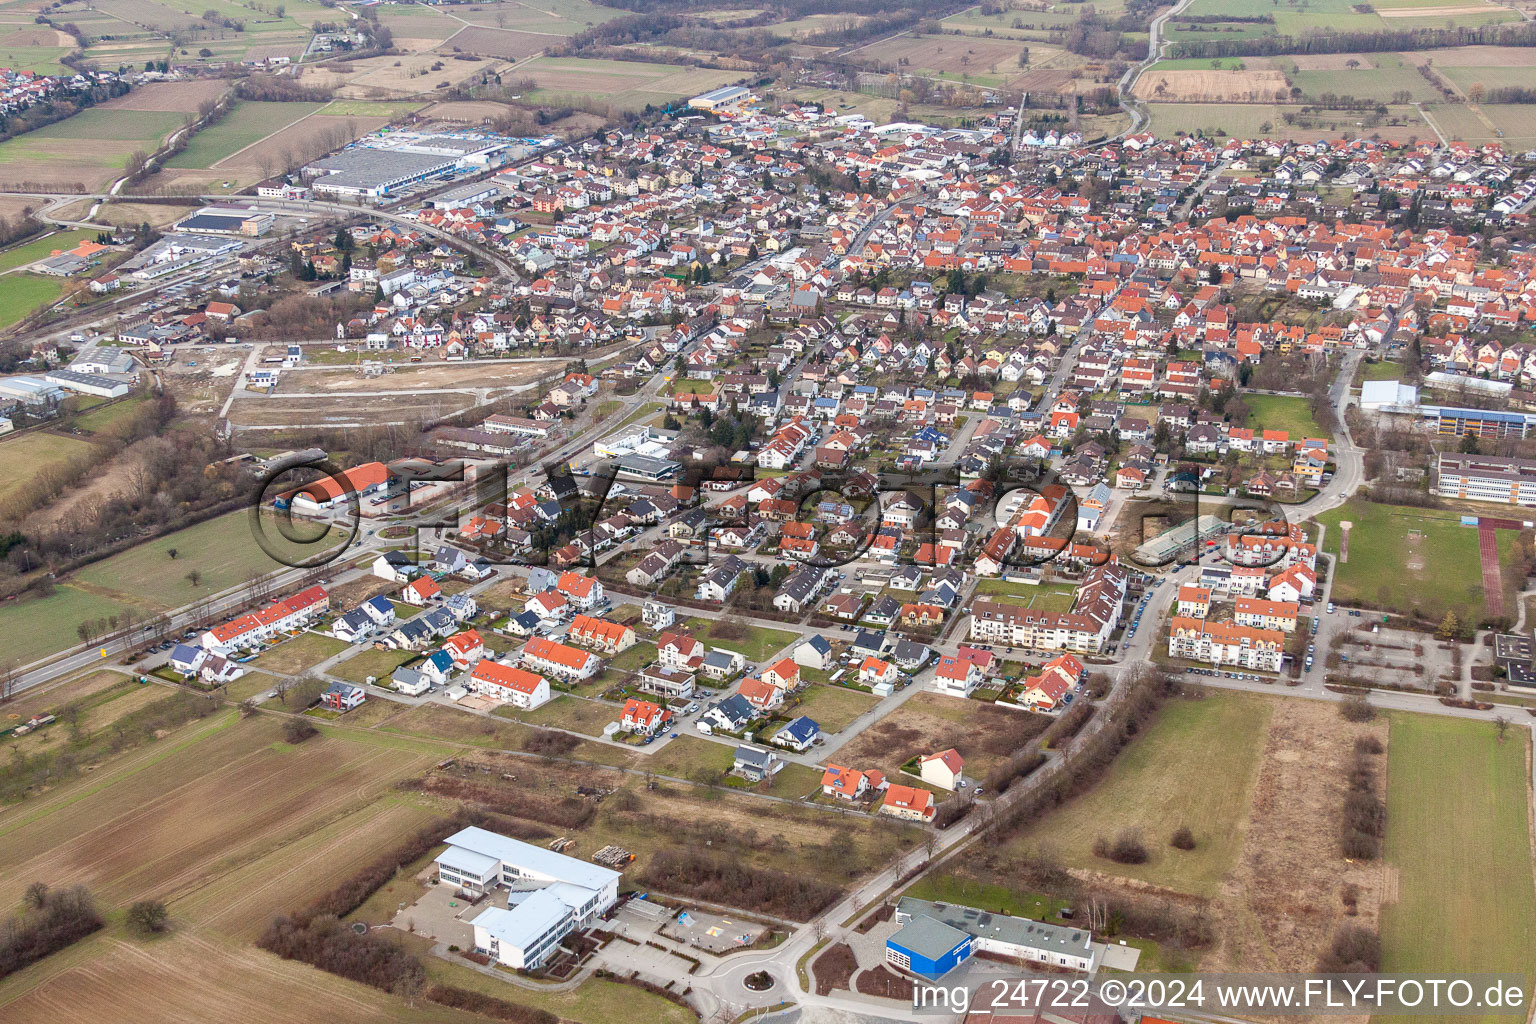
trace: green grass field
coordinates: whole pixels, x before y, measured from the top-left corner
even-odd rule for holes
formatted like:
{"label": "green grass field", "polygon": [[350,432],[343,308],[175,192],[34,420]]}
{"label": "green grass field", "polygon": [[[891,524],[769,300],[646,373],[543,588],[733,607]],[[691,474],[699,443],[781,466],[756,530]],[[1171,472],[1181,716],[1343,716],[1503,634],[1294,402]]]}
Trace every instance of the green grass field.
{"label": "green grass field", "polygon": [[[75,575],[76,579],[106,591],[116,591],[125,596],[142,595],[159,607],[176,607],[246,582],[252,575],[283,569],[253,538],[248,511],[237,511],[152,540],[85,568]],[[285,541],[276,531],[274,520],[268,536],[276,553],[299,560],[323,549],[324,545],[304,546]],[[196,587],[185,576],[194,569],[202,575]],[[333,543],[340,541],[341,533],[335,533]],[[174,559],[168,554],[173,547],[177,553]]]}
{"label": "green grass field", "polygon": [[26,273],[8,275],[0,279],[0,327],[9,327],[42,308],[58,301],[63,294],[65,285],[62,279]]}
{"label": "green grass field", "polygon": [[[1332,593],[1334,600],[1406,614],[1416,611],[1424,618],[1437,622],[1452,610],[1465,622],[1480,622],[1484,614],[1485,600],[1480,566],[1478,530],[1458,524],[1458,513],[1436,510],[1375,504],[1357,500],[1318,516],[1325,526],[1324,550],[1333,555],[1339,554],[1341,520],[1351,522],[1348,561],[1337,566]],[[1515,532],[1499,530],[1498,541],[1501,564],[1508,570],[1512,562]],[[1502,573],[1508,614],[1514,615],[1512,573]]]}
{"label": "green grass field", "polygon": [[1076,587],[1066,584],[1032,584],[1012,582],[997,578],[985,578],[978,580],[976,595],[1023,606],[1053,612],[1069,611],[1076,594]]}
{"label": "green grass field", "polygon": [[16,40],[22,37],[21,33],[7,31],[0,35],[0,65],[19,71],[29,71],[41,74],[55,75],[72,73],[59,61],[71,52],[70,47],[31,45]]}
{"label": "green grass field", "polygon": [[78,457],[91,455],[99,449],[91,443],[76,437],[53,434],[41,431],[32,431],[0,440],[0,501],[4,500],[11,492],[31,482],[39,473]]}
{"label": "green grass field", "polygon": [[[1529,980],[1536,965],[1536,892],[1533,883],[1527,791],[1529,731],[1513,727],[1502,744],[1492,723],[1394,712],[1390,722],[1386,862],[1399,870],[1399,901],[1382,909],[1381,932],[1384,972],[1522,972]],[[1510,1018],[1489,1016],[1461,1020],[1505,1020]]]}
{"label": "green grass field", "polygon": [[224,118],[217,123],[195,134],[185,149],[166,162],[167,167],[205,169],[322,108],[323,103],[237,101]]}
{"label": "green grass field", "polygon": [[1334,70],[1299,71],[1288,76],[1292,84],[1301,88],[1304,96],[1310,100],[1329,93],[1339,96],[1352,96],[1358,99],[1373,99],[1384,103],[1396,100],[1399,93],[1406,93],[1410,101],[1432,101],[1440,98],[1440,93],[1414,68],[1405,64],[1399,57],[1389,54],[1370,54],[1368,67]]}
{"label": "green grass field", "polygon": [[1389,360],[1382,360],[1375,362],[1361,364],[1361,379],[1366,381],[1387,380],[1401,380],[1404,372],[1404,367],[1402,363]]}
{"label": "green grass field", "polygon": [[356,100],[334,100],[324,106],[321,113],[327,116],[384,117],[393,119],[405,116],[421,108],[421,103],[408,101],[402,102]]}
{"label": "green grass field", "polygon": [[42,127],[6,142],[0,149],[47,150],[46,142],[54,140],[72,140],[152,143],[163,138],[184,123],[187,115],[169,111],[134,111],[128,112],[93,107],[82,111],[64,120]]}
{"label": "green grass field", "polygon": [[717,637],[714,633],[718,630],[720,619],[689,618],[685,624],[690,633],[707,645],[741,653],[749,662],[760,663],[799,638],[799,634],[765,627],[747,626],[745,636],[739,639]]}
{"label": "green grass field", "polygon": [[[1536,106],[1516,104],[1439,104],[1427,110],[1449,139],[1470,142],[1497,141],[1506,146],[1536,144]],[[1504,136],[1498,136],[1497,131],[1504,131]]]}
{"label": "green grass field", "polygon": [[1247,425],[1256,431],[1260,429],[1289,431],[1292,442],[1307,438],[1328,437],[1311,413],[1307,399],[1300,397],[1246,394],[1242,398],[1252,411]]}
{"label": "green grass field", "polygon": [[613,705],[566,695],[561,695],[531,712],[508,707],[504,708],[506,716],[532,724],[549,726],[596,737],[602,735],[604,727],[610,723],[619,721],[622,709]]}
{"label": "green grass field", "polygon": [[121,421],[134,413],[148,399],[144,397],[131,397],[122,400],[95,406],[75,418],[74,427],[93,433],[110,432]]}
{"label": "green grass field", "polygon": [[290,639],[260,655],[250,666],[281,674],[300,675],[315,665],[347,649],[349,645],[338,639],[307,632]]}
{"label": "green grass field", "polygon": [[785,712],[791,717],[807,715],[817,722],[824,733],[831,734],[842,730],[855,719],[880,702],[875,697],[840,686],[825,685],[809,686],[800,695],[800,703]]}
{"label": "green grass field", "polygon": [[49,596],[41,598],[25,598],[12,602],[0,602],[0,633],[5,639],[3,660],[24,664],[78,644],[77,628],[82,621],[100,619],[143,607],[136,602],[116,599],[65,584],[56,588]]}
{"label": "green grass field", "polygon": [[[1241,832],[1272,707],[1265,698],[1219,692],[1200,700],[1172,700],[1164,705],[1151,726],[1118,755],[1101,783],[1040,819],[1013,842],[1028,850],[1048,843],[1064,866],[1093,869],[1201,896],[1211,896],[1231,869],[1241,844]],[[1137,830],[1151,858],[1143,865],[1120,865],[1093,855],[1092,846],[1101,837],[1112,840],[1124,829]],[[1168,845],[1171,832],[1185,825],[1193,830],[1198,846],[1192,851],[1179,851]]]}

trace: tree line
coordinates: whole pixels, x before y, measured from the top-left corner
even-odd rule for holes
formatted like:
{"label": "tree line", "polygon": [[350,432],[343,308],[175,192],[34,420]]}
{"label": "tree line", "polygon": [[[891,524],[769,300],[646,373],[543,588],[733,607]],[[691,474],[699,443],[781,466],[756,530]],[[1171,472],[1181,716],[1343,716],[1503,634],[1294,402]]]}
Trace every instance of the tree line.
{"label": "tree line", "polygon": [[4,978],[78,941],[103,927],[104,921],[88,891],[82,886],[54,889],[41,882],[34,882],[26,889],[24,913],[0,921],[0,978]]}
{"label": "tree line", "polygon": [[1515,24],[1370,32],[1315,32],[1301,36],[1273,35],[1206,40],[1179,40],[1172,44],[1169,55],[1175,58],[1218,58],[1225,57],[1427,50],[1477,45],[1536,46],[1536,21]]}

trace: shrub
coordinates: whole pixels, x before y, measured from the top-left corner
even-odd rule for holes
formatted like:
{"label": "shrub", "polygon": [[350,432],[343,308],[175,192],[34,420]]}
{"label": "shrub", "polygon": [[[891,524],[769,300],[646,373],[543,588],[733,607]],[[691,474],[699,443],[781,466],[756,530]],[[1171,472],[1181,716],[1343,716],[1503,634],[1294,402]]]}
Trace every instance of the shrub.
{"label": "shrub", "polygon": [[1169,844],[1180,850],[1188,851],[1196,848],[1196,841],[1191,830],[1187,827],[1181,827],[1173,833]]}
{"label": "shrub", "polygon": [[524,741],[522,747],[525,751],[545,756],[558,756],[570,753],[581,742],[576,736],[556,730],[534,729]]}
{"label": "shrub", "polygon": [[751,868],[734,859],[694,849],[665,849],[655,855],[640,876],[641,883],[669,893],[706,901],[723,903],[795,920],[808,920],[835,901],[839,895],[838,888],[815,879],[770,869]]}
{"label": "shrub", "polygon": [[346,927],[334,915],[322,914],[313,917],[284,915],[274,919],[257,941],[259,947],[287,959],[300,961],[333,974],[386,991],[420,988],[426,981],[425,969],[417,958],[381,935],[369,932],[359,934]]}
{"label": "shrub", "polygon": [[1375,710],[1368,702],[1364,694],[1358,693],[1346,696],[1340,704],[1340,714],[1348,721],[1359,723],[1372,720],[1375,716]]}
{"label": "shrub", "polygon": [[130,929],[142,936],[164,932],[168,925],[168,911],[164,904],[155,900],[146,900],[133,903],[127,912],[126,921]]}
{"label": "shrub", "polygon": [[1385,748],[1380,739],[1373,735],[1362,735],[1355,740],[1354,749],[1357,754],[1378,755],[1384,752]]}
{"label": "shrub", "polygon": [[302,718],[289,718],[284,725],[283,732],[285,741],[291,744],[298,744],[318,734],[319,730],[310,722]]}
{"label": "shrub", "polygon": [[1356,924],[1346,924],[1336,932],[1330,946],[1318,962],[1317,971],[1321,973],[1369,973],[1379,971],[1381,962],[1380,940],[1376,933]]}
{"label": "shrub", "polygon": [[1117,863],[1130,865],[1146,863],[1149,859],[1149,854],[1137,833],[1133,830],[1124,830],[1112,842],[1102,837],[1096,840],[1093,847],[1094,855]]}
{"label": "shrub", "polygon": [[425,992],[426,998],[433,1002],[515,1024],[558,1024],[559,1018],[552,1012],[516,1004],[491,996],[455,987],[433,983]]}

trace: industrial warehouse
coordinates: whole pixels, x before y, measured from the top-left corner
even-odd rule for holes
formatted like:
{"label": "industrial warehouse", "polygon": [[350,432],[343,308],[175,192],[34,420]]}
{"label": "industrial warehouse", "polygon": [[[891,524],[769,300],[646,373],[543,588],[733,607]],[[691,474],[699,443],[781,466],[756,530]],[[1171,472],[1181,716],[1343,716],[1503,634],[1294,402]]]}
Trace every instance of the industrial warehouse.
{"label": "industrial warehouse", "polygon": [[481,134],[421,134],[409,132],[392,132],[369,138],[304,167],[303,174],[316,191],[354,197],[377,198],[394,193],[406,186],[454,174],[458,171],[482,171],[519,158],[531,151],[529,145],[504,137]]}

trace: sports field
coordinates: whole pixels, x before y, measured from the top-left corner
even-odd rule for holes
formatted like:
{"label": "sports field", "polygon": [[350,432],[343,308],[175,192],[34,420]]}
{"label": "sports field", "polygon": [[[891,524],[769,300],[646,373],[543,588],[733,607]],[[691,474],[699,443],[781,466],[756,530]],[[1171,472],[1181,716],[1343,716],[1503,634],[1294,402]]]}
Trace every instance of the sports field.
{"label": "sports field", "polygon": [[[1444,972],[1522,973],[1529,979],[1536,970],[1536,893],[1533,888],[1528,786],[1529,730],[1516,725],[1500,744],[1493,723],[1395,712],[1390,719],[1387,832],[1385,855],[1389,898],[1382,912],[1383,972]],[[1490,1016],[1462,1020],[1508,1020]]]}
{"label": "sports field", "polygon": [[[282,569],[286,563],[276,561],[254,538],[248,511],[236,511],[166,535],[89,566],[75,574],[74,579],[107,593],[116,592],[122,595],[145,595],[156,607],[173,608],[247,582],[252,576]],[[326,544],[305,545],[287,541],[277,531],[275,520],[267,519],[269,544],[278,555],[298,561],[326,548]],[[201,575],[196,585],[185,577],[194,570]],[[333,532],[331,544],[339,543],[344,534]]]}
{"label": "sports field", "polygon": [[[1324,551],[1337,556],[1341,539],[1340,521],[1351,521],[1347,561],[1338,564],[1331,593],[1337,602],[1417,615],[1436,623],[1453,610],[1463,622],[1479,623],[1485,613],[1485,598],[1480,568],[1478,530],[1460,525],[1458,512],[1378,504],[1357,500],[1318,516],[1325,525]],[[1497,542],[1505,587],[1505,606],[1512,608],[1514,531],[1499,530]]]}
{"label": "sports field", "polygon": [[[1242,842],[1241,823],[1246,820],[1249,800],[1272,706],[1265,698],[1218,692],[1199,700],[1173,699],[1163,705],[1152,725],[1119,754],[1100,783],[1056,810],[1046,814],[1011,842],[1025,850],[1048,844],[1065,867],[1097,870],[1200,896],[1211,896],[1230,871]],[[1122,865],[1095,856],[1091,849],[1098,838],[1112,840],[1124,830],[1137,831],[1150,856],[1146,864]],[[1173,830],[1190,827],[1198,844],[1193,851],[1179,851],[1168,844]]]}

